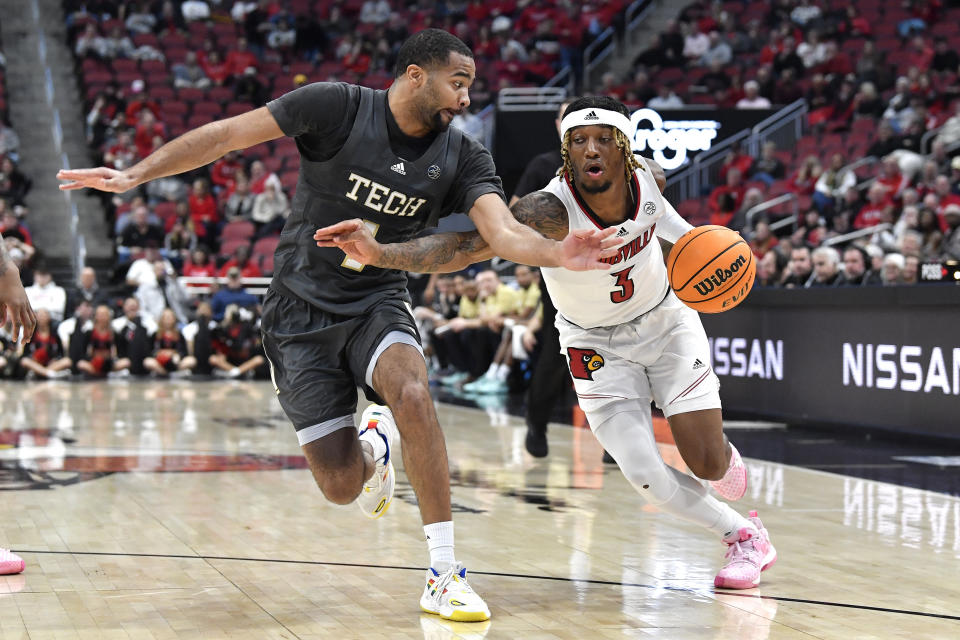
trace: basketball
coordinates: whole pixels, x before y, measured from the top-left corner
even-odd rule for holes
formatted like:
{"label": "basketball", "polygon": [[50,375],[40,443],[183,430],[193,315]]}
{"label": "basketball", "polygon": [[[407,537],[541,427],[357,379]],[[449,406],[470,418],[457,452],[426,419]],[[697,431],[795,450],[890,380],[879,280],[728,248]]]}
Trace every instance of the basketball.
{"label": "basketball", "polygon": [[669,254],[667,264],[669,281],[678,298],[688,306],[699,312],[718,313],[732,309],[745,299],[754,282],[756,267],[751,249],[745,240],[736,232],[723,226],[707,225],[694,228],[682,236],[675,244]]}

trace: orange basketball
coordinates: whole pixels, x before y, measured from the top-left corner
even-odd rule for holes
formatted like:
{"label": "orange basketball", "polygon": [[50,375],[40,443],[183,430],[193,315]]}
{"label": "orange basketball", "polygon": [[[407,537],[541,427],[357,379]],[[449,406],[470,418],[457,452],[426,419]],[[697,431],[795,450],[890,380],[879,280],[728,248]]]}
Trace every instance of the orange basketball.
{"label": "orange basketball", "polygon": [[670,252],[667,261],[667,267],[670,284],[681,301],[698,312],[717,313],[729,310],[738,305],[748,294],[754,282],[756,267],[752,251],[744,239],[737,233],[723,226],[705,225],[690,230],[677,241]]}

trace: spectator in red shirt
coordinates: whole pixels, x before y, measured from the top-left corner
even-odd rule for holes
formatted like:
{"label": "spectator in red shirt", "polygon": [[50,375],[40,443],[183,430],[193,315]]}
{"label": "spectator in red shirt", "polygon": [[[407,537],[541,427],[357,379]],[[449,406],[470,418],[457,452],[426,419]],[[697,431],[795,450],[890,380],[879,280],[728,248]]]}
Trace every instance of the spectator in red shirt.
{"label": "spectator in red shirt", "polygon": [[811,155],[806,158],[801,166],[791,177],[788,182],[790,190],[800,195],[812,195],[817,181],[823,170],[819,161],[816,157]]}
{"label": "spectator in red shirt", "polygon": [[903,189],[909,185],[909,178],[901,173],[897,160],[892,156],[887,156],[882,162],[880,175],[877,177],[876,182],[882,185],[886,190],[888,199],[893,200],[898,200],[901,196]]}
{"label": "spectator in red shirt", "polygon": [[753,157],[744,151],[743,147],[739,145],[727,154],[719,171],[719,179],[726,181],[728,172],[732,168],[736,168],[740,173],[741,177],[749,174],[751,168],[754,162]]}
{"label": "spectator in red shirt", "polygon": [[104,154],[104,164],[109,167],[119,170],[123,170],[133,165],[137,158],[137,149],[133,142],[133,137],[130,131],[126,130],[122,130],[118,133],[116,141]]}
{"label": "spectator in red shirt", "polygon": [[750,248],[758,260],[776,247],[779,242],[775,235],[770,231],[769,223],[765,220],[760,220],[755,224],[752,236],[749,242]]}
{"label": "spectator in red shirt", "polygon": [[193,191],[188,198],[188,205],[191,219],[198,239],[208,241],[216,237],[217,226],[220,220],[215,199],[209,191],[206,180],[198,179],[193,183]]}
{"label": "spectator in red shirt", "polygon": [[148,109],[153,113],[155,117],[159,117],[159,105],[154,101],[149,99],[145,91],[145,82],[141,79],[136,79],[131,84],[131,89],[132,95],[126,107],[125,116],[127,124],[131,126],[136,126],[143,109]]}
{"label": "spectator in red shirt", "polygon": [[201,63],[204,71],[208,78],[217,86],[222,86],[231,75],[230,67],[226,62],[222,61],[218,51],[212,50]]}
{"label": "spectator in red shirt", "polygon": [[239,151],[231,151],[215,162],[211,171],[211,180],[215,189],[232,189],[237,172],[243,170],[243,164],[241,160]]}
{"label": "spectator in red shirt", "polygon": [[708,201],[712,224],[725,226],[729,224],[744,198],[745,187],[742,183],[742,175],[739,169],[732,167],[726,172],[726,184],[716,187],[711,193]]}
{"label": "spectator in red shirt", "polygon": [[158,122],[153,112],[145,107],[140,113],[134,136],[134,143],[140,158],[146,158],[154,149],[154,138],[159,136],[161,140],[165,138],[165,130],[162,124]]}
{"label": "spectator in red shirt", "polygon": [[248,43],[245,37],[238,38],[236,48],[228,53],[225,61],[229,71],[229,75],[238,76],[242,74],[247,67],[259,68],[259,61],[256,55],[248,49]]}
{"label": "spectator in red shirt", "polygon": [[854,229],[861,229],[873,226],[881,223],[887,215],[887,211],[893,209],[893,202],[888,196],[888,190],[882,185],[876,182],[869,187],[868,196],[868,200],[867,204],[863,206],[857,215],[853,223]]}
{"label": "spectator in red shirt", "polygon": [[190,277],[211,277],[215,276],[217,271],[216,266],[208,251],[205,247],[198,246],[191,252],[190,259],[184,263],[182,275]]}
{"label": "spectator in red shirt", "polygon": [[243,244],[237,246],[231,259],[222,265],[219,271],[219,277],[226,277],[230,269],[236,267],[240,268],[242,277],[245,278],[262,277],[262,273],[255,261],[250,256],[250,249],[248,245]]}
{"label": "spectator in red shirt", "polygon": [[4,209],[0,221],[0,235],[7,237],[11,237],[16,238],[28,246],[32,246],[32,238],[28,229],[20,223],[16,215],[12,209]]}
{"label": "spectator in red shirt", "polygon": [[947,226],[944,216],[944,211],[946,207],[952,204],[960,204],[960,196],[953,192],[951,186],[949,178],[943,175],[936,177],[934,188],[934,193],[937,199],[937,205],[935,210],[937,214],[941,230],[946,232]]}

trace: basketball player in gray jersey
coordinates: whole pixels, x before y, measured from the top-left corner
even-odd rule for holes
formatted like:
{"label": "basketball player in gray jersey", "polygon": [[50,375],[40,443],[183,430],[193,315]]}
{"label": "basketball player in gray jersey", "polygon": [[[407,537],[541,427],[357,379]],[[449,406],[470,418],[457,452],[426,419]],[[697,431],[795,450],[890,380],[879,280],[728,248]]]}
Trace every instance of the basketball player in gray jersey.
{"label": "basketball player in gray jersey", "polygon": [[[427,373],[402,271],[369,267],[350,259],[336,245],[317,246],[312,237],[316,229],[349,219],[360,219],[375,237],[389,243],[406,240],[451,212],[468,212],[486,243],[498,254],[515,262],[580,270],[607,268],[600,260],[613,254],[611,231],[583,231],[556,242],[515,221],[506,205],[490,154],[481,145],[448,124],[469,105],[468,90],[476,76],[472,53],[462,41],[442,30],[428,29],[411,36],[399,50],[395,81],[387,92],[345,84],[319,83],[302,87],[250,113],[204,125],[172,141],[124,172],[105,168],[59,171],[62,189],[92,188],[121,193],[148,181],[203,166],[227,153],[286,135],[294,137],[302,158],[297,191],[276,252],[275,275],[263,305],[264,346],[281,405],[294,426],[316,482],[328,499],[341,505],[356,500],[366,515],[376,518],[386,512],[393,494],[394,474],[391,453],[399,430],[407,476],[417,496],[431,559],[420,604],[423,610],[457,621],[486,620],[490,614],[486,604],[467,584],[465,569],[455,560],[447,455],[428,387]],[[358,385],[377,403],[365,410],[357,430],[354,418]]]}

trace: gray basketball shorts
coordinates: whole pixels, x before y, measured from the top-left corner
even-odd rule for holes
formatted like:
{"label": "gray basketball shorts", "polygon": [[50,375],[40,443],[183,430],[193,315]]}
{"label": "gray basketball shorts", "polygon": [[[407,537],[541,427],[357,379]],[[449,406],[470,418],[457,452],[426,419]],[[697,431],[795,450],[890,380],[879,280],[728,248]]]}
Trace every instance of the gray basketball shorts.
{"label": "gray basketball shorts", "polygon": [[361,387],[368,398],[379,404],[385,403],[371,386],[372,366],[387,345],[397,342],[409,344],[422,352],[418,331],[408,305],[402,298],[387,298],[375,305],[368,313],[358,316],[342,316],[324,311],[303,300],[270,289],[264,298],[261,324],[264,350],[270,364],[272,377],[281,406],[297,431],[301,446],[339,428],[352,426],[358,400],[357,387]]}

